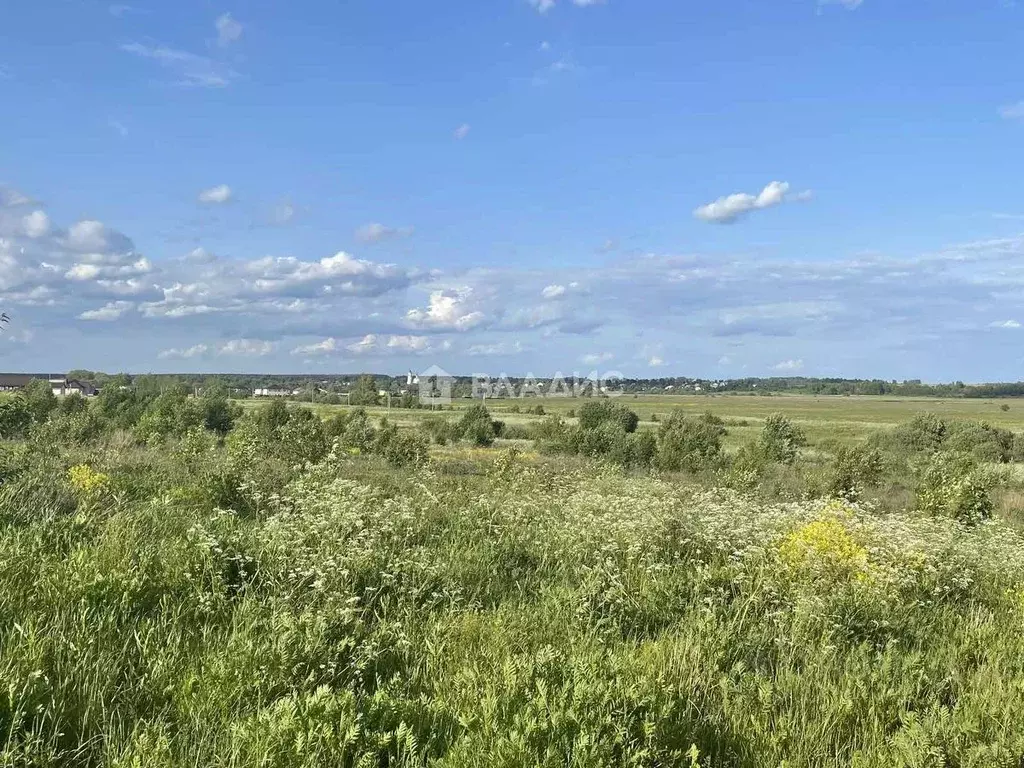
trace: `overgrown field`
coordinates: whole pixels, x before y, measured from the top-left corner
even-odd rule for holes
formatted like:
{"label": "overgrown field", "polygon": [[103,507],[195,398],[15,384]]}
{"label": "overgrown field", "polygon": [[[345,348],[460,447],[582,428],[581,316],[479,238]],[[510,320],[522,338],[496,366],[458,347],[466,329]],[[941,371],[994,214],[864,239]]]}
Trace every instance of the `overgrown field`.
{"label": "overgrown field", "polygon": [[0,407],[0,567],[0,765],[115,766],[887,766],[1019,766],[1024,754],[1024,545],[1010,498],[1019,492],[1020,435],[991,425],[922,415],[877,431],[857,445],[808,446],[799,425],[782,415],[768,415],[734,451],[725,451],[733,417],[667,411],[646,426],[621,403],[583,403],[571,421],[550,415],[511,430],[480,409],[434,415],[414,429],[397,429],[355,410],[322,418],[277,402],[241,416],[223,397],[112,393],[93,403],[51,402],[39,391]]}

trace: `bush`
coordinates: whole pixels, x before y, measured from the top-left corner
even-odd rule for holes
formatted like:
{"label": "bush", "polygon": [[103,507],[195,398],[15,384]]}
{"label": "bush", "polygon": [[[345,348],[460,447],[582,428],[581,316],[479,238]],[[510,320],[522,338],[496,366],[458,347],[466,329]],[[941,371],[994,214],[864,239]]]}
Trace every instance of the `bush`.
{"label": "bush", "polygon": [[474,404],[467,409],[458,423],[458,432],[459,436],[478,446],[486,447],[492,445],[497,434],[496,423],[492,420],[486,407],[481,404]]}
{"label": "bush", "polygon": [[759,449],[767,460],[785,464],[792,464],[796,458],[800,447],[806,444],[806,440],[802,431],[797,427],[786,417],[781,414],[772,414],[765,421],[759,440]]}
{"label": "bush", "polygon": [[917,488],[917,505],[919,510],[932,516],[951,517],[969,526],[991,517],[993,506],[989,493],[991,480],[980,472],[973,458],[969,454],[955,453],[937,453],[932,457]]}
{"label": "bush", "polygon": [[698,416],[689,415],[682,411],[676,409],[659,425],[658,434],[657,465],[662,470],[696,472],[715,468],[721,465],[722,452],[721,439],[726,433],[720,419],[709,413]]}
{"label": "bush", "polygon": [[595,429],[606,423],[612,423],[618,425],[621,430],[628,433],[636,432],[639,422],[639,418],[637,414],[623,405],[606,399],[597,399],[583,404],[579,410],[579,426],[584,429],[589,430]]}
{"label": "bush", "polygon": [[880,481],[884,465],[881,453],[876,449],[863,446],[840,446],[831,462],[826,467],[823,491],[824,495],[854,501],[860,497],[865,487],[874,486]]}
{"label": "bush", "polygon": [[0,397],[0,439],[13,439],[25,437],[32,422],[32,413],[25,399],[19,396]]}
{"label": "bush", "polygon": [[372,448],[372,452],[382,457],[393,467],[417,466],[426,462],[429,450],[427,440],[421,435],[411,432],[399,430],[395,425],[384,422],[375,437]]}

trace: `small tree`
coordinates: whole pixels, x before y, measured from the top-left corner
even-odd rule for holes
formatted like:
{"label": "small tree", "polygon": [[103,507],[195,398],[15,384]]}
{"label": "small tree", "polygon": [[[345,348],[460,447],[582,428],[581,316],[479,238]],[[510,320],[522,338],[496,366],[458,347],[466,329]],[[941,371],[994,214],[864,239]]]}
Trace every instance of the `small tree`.
{"label": "small tree", "polygon": [[48,381],[40,379],[32,379],[25,387],[21,393],[32,415],[33,420],[39,423],[43,423],[57,406],[58,402]]}
{"label": "small tree", "polygon": [[379,391],[375,379],[369,375],[363,375],[358,380],[352,389],[349,399],[350,405],[361,406],[375,406],[379,404]]}
{"label": "small tree", "polygon": [[658,432],[658,446],[657,463],[660,469],[675,471],[682,470],[694,472],[714,467],[720,463],[722,453],[721,438],[727,433],[720,419],[708,413],[696,417],[677,410],[672,412],[666,420],[661,422]]}
{"label": "small tree", "polygon": [[759,447],[765,458],[769,460],[785,464],[791,464],[795,461],[799,448],[806,444],[806,439],[803,432],[786,417],[777,413],[769,416],[765,422],[759,440]]}

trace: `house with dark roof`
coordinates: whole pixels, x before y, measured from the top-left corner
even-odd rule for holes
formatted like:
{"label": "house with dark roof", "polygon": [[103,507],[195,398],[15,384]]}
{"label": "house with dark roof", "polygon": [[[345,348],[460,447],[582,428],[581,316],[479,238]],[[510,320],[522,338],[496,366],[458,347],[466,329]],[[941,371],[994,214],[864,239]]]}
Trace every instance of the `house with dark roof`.
{"label": "house with dark roof", "polygon": [[55,396],[61,397],[73,394],[78,394],[85,397],[90,397],[98,394],[98,390],[90,384],[73,379],[69,379],[65,376],[57,374],[8,374],[0,373],[0,392],[14,392],[22,390],[33,380],[43,380],[48,382]]}

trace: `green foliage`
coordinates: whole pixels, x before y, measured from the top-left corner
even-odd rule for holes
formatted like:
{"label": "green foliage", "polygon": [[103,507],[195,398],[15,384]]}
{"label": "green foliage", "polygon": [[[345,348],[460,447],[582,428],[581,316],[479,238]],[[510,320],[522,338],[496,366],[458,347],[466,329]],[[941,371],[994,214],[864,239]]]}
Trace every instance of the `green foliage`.
{"label": "green foliage", "polygon": [[689,415],[679,409],[669,413],[667,418],[659,424],[658,435],[657,466],[662,470],[696,472],[720,467],[722,456],[721,438],[727,434],[720,419],[709,413],[698,416]]}
{"label": "green foliage", "polygon": [[881,480],[884,467],[883,455],[877,449],[864,446],[838,446],[834,457],[825,468],[823,490],[823,495],[854,501],[862,496],[865,488],[877,485]]}
{"label": "green foliage", "polygon": [[965,525],[973,525],[991,517],[993,506],[989,492],[993,481],[980,471],[974,459],[967,453],[935,453],[927,466],[917,489],[917,506],[923,512],[932,516],[952,518]]}
{"label": "green foliage", "polygon": [[491,445],[497,436],[496,423],[492,419],[486,407],[481,404],[472,404],[464,413],[458,424],[458,434],[464,439],[475,445],[485,447]]}
{"label": "green foliage", "polygon": [[135,432],[142,441],[151,444],[182,436],[194,428],[203,425],[205,416],[203,406],[194,398],[189,397],[188,391],[180,386],[168,389],[149,402],[134,428]]}
{"label": "green foliage", "polygon": [[24,398],[19,396],[8,396],[0,395],[0,439],[14,439],[25,436],[32,423],[33,416],[28,404]]}
{"label": "green foliage", "polygon": [[372,376],[364,375],[359,378],[350,393],[349,399],[349,403],[354,406],[376,406],[380,403],[379,389],[375,380]]}
{"label": "green foliage", "polygon": [[802,431],[783,415],[775,413],[767,417],[763,426],[758,445],[761,452],[767,460],[785,464],[793,464],[798,454],[798,449],[807,443]]}
{"label": "green foliage", "polygon": [[411,432],[401,431],[394,425],[384,422],[377,432],[372,445],[372,452],[382,457],[393,467],[419,466],[426,462],[428,455],[428,442],[422,435]]}
{"label": "green foliage", "polygon": [[38,423],[44,422],[58,405],[58,401],[48,381],[43,379],[32,379],[19,394],[25,401],[34,421]]}
{"label": "green foliage", "polygon": [[612,423],[616,425],[623,431],[629,433],[636,431],[639,421],[637,414],[629,409],[624,405],[609,399],[594,399],[583,404],[579,410],[579,426],[585,430],[594,430],[606,423]]}

